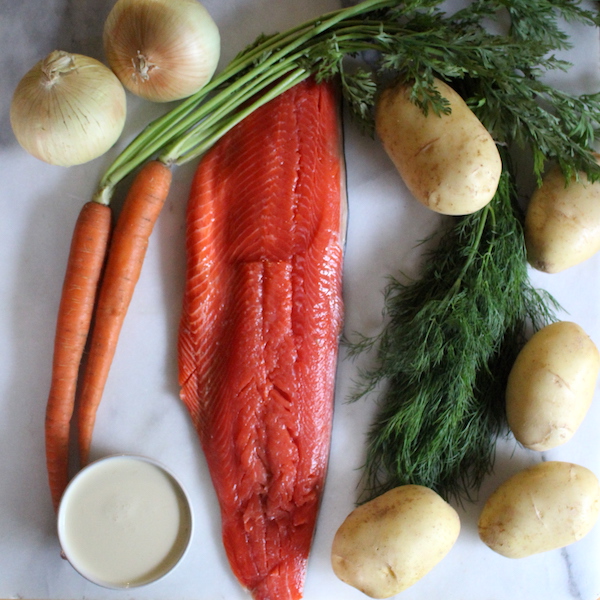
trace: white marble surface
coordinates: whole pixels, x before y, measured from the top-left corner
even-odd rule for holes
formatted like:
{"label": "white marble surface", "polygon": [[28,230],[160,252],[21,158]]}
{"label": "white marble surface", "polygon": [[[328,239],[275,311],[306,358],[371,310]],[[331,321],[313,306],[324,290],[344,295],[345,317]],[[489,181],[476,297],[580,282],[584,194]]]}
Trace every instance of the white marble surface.
{"label": "white marble surface", "polygon": [[[190,491],[196,523],[194,546],[178,569],[161,582],[133,592],[109,592],[84,581],[60,556],[44,466],[43,425],[55,316],[72,227],[80,206],[89,198],[102,171],[125,141],[165,107],[143,103],[129,96],[129,119],[123,140],[109,154],[86,165],[67,169],[49,166],[25,154],[13,139],[8,120],[9,101],[16,83],[30,66],[56,47],[102,58],[100,29],[113,0],[0,0],[0,229],[2,248],[0,279],[0,598],[71,599],[75,598],[237,600],[247,598],[230,573],[221,545],[217,508],[198,443],[176,392],[176,332],[183,279],[183,244],[184,208],[193,165],[178,169],[167,206],[157,226],[123,333],[99,416],[93,446],[94,457],[116,452],[142,453],[163,461],[176,472]],[[362,138],[352,127],[346,127],[350,217],[345,274],[346,328],[370,334],[381,325],[382,291],[388,273],[416,272],[421,251],[414,245],[436,226],[439,220],[407,196],[398,177],[376,142]],[[459,508],[463,531],[448,557],[421,581],[400,596],[406,600],[595,600],[600,597],[600,525],[582,540],[568,548],[516,561],[496,555],[479,541],[476,528],[481,502]],[[357,365],[341,357],[330,469],[305,589],[306,600],[359,600],[365,596],[337,580],[330,569],[329,552],[333,533],[352,508],[364,450],[363,438],[373,411],[373,402],[346,403]],[[338,0],[205,0],[223,33],[223,64],[260,33],[279,30],[338,6]],[[510,440],[499,446],[495,474],[484,483],[482,500],[507,476],[543,458],[575,461],[600,474],[600,401],[596,400],[576,437],[566,445],[542,456],[520,449]],[[552,292],[566,309],[565,317],[579,322],[600,346],[600,256],[562,274],[547,276],[532,272],[534,282]],[[556,77],[557,84],[582,93],[600,90],[598,32],[579,28],[573,32],[577,47],[566,56],[576,64],[570,72]]]}

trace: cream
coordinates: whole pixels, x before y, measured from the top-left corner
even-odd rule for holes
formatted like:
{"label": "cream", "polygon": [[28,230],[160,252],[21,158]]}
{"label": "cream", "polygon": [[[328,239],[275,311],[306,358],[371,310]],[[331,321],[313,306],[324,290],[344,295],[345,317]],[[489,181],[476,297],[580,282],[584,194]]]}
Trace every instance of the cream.
{"label": "cream", "polygon": [[73,480],[64,494],[59,511],[59,535],[64,554],[76,570],[95,583],[108,587],[125,588],[146,584],[163,576],[177,563],[185,551],[191,535],[192,519],[186,495],[174,478],[158,465],[146,459],[128,456],[114,456],[94,463],[79,473]]}

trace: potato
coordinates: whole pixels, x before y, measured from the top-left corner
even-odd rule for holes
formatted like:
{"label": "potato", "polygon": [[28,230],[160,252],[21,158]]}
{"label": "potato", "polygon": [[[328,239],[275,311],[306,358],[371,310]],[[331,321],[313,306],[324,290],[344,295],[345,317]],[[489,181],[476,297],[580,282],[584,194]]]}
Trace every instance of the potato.
{"label": "potato", "polygon": [[494,140],[464,101],[451,87],[436,78],[435,86],[450,103],[451,113],[447,115],[436,115],[431,109],[426,116],[410,99],[411,86],[400,84],[383,91],[377,104],[376,113],[376,129],[384,147],[410,191],[418,200],[436,212],[449,215],[463,215],[475,212],[490,202],[497,189],[502,169],[501,159]]}
{"label": "potato", "polygon": [[559,167],[554,167],[546,175],[541,186],[533,193],[526,211],[525,226],[525,240],[529,262],[535,269],[548,273],[557,273],[585,261],[600,250],[600,182],[590,183],[582,172],[579,181],[573,180],[566,186],[565,178]]}
{"label": "potato", "polygon": [[506,407],[508,424],[516,439],[524,446],[533,450],[544,451],[565,443],[573,436],[583,420],[593,399],[600,366],[600,355],[595,344],[580,326],[573,322],[563,321],[550,324],[536,332],[525,345],[517,357],[509,375],[506,391]]}
{"label": "potato", "polygon": [[457,512],[435,492],[426,487],[415,485],[404,485],[396,488],[355,509],[342,524],[334,537],[331,556],[333,569],[338,578],[373,598],[388,598],[410,587],[425,575],[448,554],[459,534],[460,524]]}
{"label": "potato", "polygon": [[584,467],[567,462],[551,461],[541,463],[518,473],[500,485],[487,501],[480,515],[478,527],[480,539],[494,551],[508,558],[521,558],[566,546],[584,537],[592,528],[597,521],[600,508],[600,485],[594,473]]}

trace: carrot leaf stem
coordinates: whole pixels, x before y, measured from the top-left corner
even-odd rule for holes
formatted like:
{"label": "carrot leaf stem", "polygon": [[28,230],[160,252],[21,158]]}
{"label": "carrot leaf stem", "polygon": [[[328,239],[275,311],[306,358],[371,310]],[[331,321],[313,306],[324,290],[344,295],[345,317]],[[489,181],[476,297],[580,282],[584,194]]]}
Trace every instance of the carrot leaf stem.
{"label": "carrot leaf stem", "polygon": [[[230,102],[230,96],[235,96],[236,91],[248,84],[256,95],[272,83],[271,75],[279,68],[284,73],[297,67],[302,54],[296,51],[327,31],[333,36],[339,23],[362,16],[374,11],[397,4],[397,0],[367,0],[355,6],[335,11],[310,20],[284,32],[267,37],[261,36],[257,42],[236,56],[227,67],[202,89],[150,124],[118,155],[100,180],[96,197],[100,203],[109,203],[115,185],[143,163],[169,144],[174,145],[187,134],[188,129],[202,122],[206,116],[226,103],[232,115],[239,107],[241,102]],[[181,162],[179,158],[168,154],[174,162]],[[218,139],[213,135],[210,139]]]}

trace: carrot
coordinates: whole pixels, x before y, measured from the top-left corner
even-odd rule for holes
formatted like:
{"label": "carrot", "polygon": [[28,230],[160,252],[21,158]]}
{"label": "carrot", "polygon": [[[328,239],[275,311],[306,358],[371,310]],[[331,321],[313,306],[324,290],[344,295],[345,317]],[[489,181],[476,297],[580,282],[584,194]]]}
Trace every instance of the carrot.
{"label": "carrot", "polygon": [[105,258],[111,227],[111,209],[107,206],[91,201],[83,205],[76,222],[72,239],[58,312],[55,337],[50,389],[47,403],[45,425],[46,459],[52,501],[56,511],[69,478],[69,430],[74,407],[79,369],[88,336],[98,284]]}
{"label": "carrot", "polygon": [[171,171],[164,163],[155,160],[148,163],[137,174],[126,197],[112,237],[103,278],[98,297],[88,357],[83,377],[78,409],[78,439],[81,464],[87,465],[97,410],[100,403],[116,349],[118,338],[137,282],[139,278],[149,239],[155,223],[166,200],[171,182]]}

